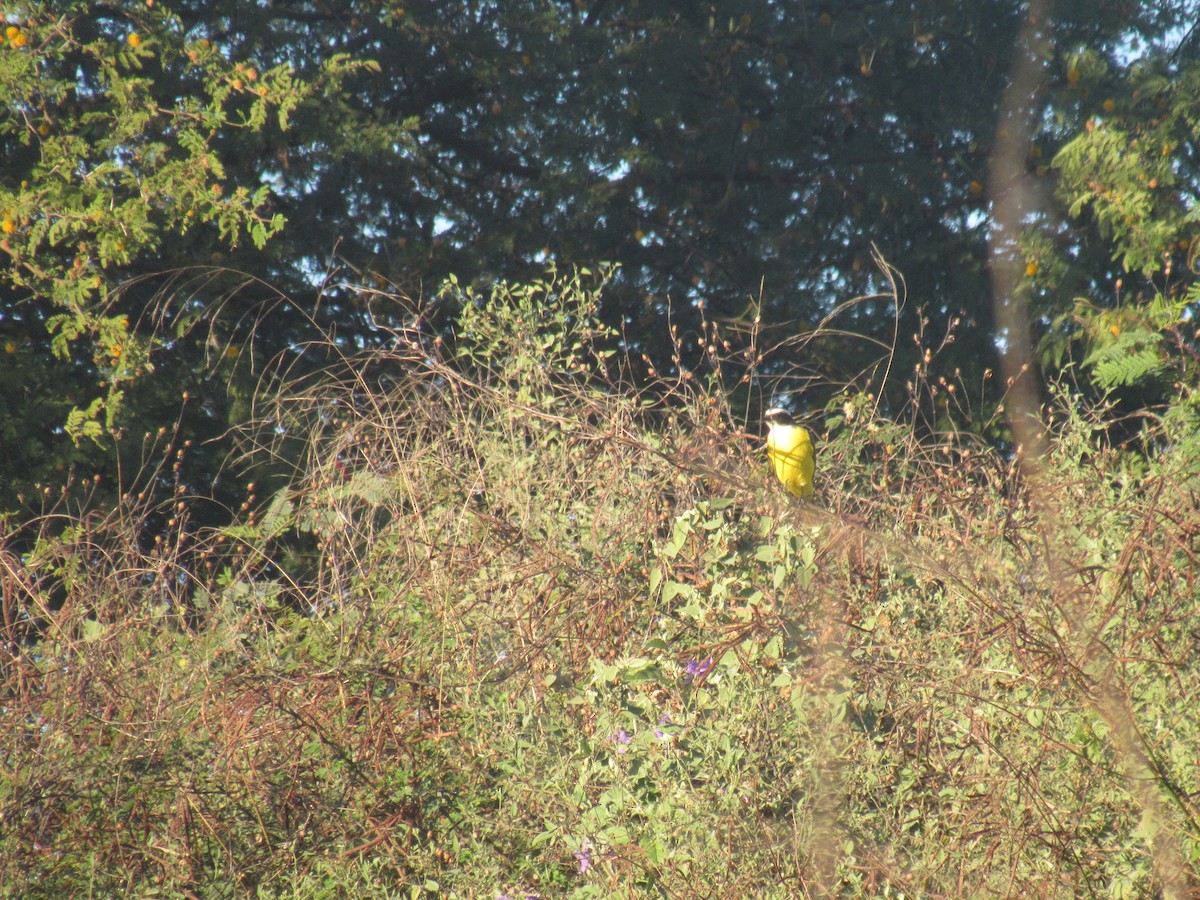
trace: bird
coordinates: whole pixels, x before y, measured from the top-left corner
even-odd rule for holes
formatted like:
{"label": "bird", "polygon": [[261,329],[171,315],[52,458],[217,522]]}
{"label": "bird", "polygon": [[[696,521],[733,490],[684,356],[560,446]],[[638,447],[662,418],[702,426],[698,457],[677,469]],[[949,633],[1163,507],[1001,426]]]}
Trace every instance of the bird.
{"label": "bird", "polygon": [[807,429],[797,424],[790,413],[780,407],[774,407],[764,412],[764,420],[768,426],[767,443],[768,455],[780,480],[788,491],[795,496],[806,499],[814,494],[813,482],[815,473],[815,451],[811,435]]}

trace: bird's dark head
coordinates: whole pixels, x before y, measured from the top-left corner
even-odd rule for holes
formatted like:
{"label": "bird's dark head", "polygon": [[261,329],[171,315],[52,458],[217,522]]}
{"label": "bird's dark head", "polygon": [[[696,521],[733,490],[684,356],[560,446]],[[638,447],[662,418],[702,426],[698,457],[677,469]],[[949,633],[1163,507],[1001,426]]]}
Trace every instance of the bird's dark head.
{"label": "bird's dark head", "polygon": [[791,413],[779,407],[774,407],[767,410],[763,415],[764,421],[772,424],[785,425],[795,425],[795,420]]}

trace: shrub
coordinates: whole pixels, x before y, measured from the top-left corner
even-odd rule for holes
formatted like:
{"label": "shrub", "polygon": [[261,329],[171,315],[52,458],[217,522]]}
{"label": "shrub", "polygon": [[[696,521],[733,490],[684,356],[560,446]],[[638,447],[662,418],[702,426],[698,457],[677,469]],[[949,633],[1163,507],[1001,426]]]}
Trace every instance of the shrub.
{"label": "shrub", "polygon": [[[312,896],[714,896],[1088,894],[1144,896],[1177,884],[1200,855],[1196,805],[1200,734],[1190,703],[1197,691],[1196,420],[1186,399],[1146,431],[1147,455],[1105,446],[1105,409],[1080,410],[1067,392],[1046,413],[1053,446],[1036,495],[1002,454],[958,433],[925,428],[915,401],[908,424],[882,419],[865,391],[845,390],[821,422],[818,503],[795,503],[776,487],[758,443],[744,440],[732,411],[763,379],[753,341],[710,356],[709,372],[678,370],[637,394],[620,340],[595,322],[605,273],[554,273],[527,285],[498,285],[484,297],[449,283],[442,298],[465,310],[453,346],[413,327],[386,353],[354,358],[260,401],[261,430],[243,435],[249,458],[287,483],[248,504],[242,523],[212,534],[189,528],[185,495],[166,511],[141,509],[135,496],[108,518],[45,518],[40,540],[25,550],[13,530],[4,551],[6,642],[0,879],[12,893]],[[165,523],[147,549],[146,521]]]}

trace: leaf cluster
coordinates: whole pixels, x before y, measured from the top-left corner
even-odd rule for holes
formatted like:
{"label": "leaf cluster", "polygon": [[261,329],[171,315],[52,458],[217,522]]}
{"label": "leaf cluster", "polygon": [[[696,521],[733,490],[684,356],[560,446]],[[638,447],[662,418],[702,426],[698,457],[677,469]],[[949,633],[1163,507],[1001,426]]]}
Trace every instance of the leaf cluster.
{"label": "leaf cluster", "polygon": [[[1142,895],[1197,886],[1182,864],[1200,849],[1194,716],[1198,487],[1196,409],[1181,403],[1155,427],[1154,454],[1135,455],[1106,446],[1104,410],[1083,410],[1069,387],[1045,413],[1053,450],[1044,463],[1054,509],[1026,489],[1009,460],[966,438],[878,420],[861,397],[846,396],[822,437],[817,504],[798,503],[778,489],[760,446],[738,437],[725,412],[737,396],[716,380],[676,377],[658,385],[673,403],[646,402],[619,384],[623,366],[596,344],[599,280],[574,272],[495,289],[455,345],[400,331],[390,352],[347,357],[321,375],[300,378],[264,414],[258,451],[290,473],[287,489],[248,498],[237,526],[205,532],[189,520],[187,502],[156,509],[133,497],[118,514],[47,523],[40,543],[20,553],[9,534],[0,554],[6,584],[5,743],[12,773],[0,789],[2,882],[48,896],[82,890],[250,895],[523,894],[588,897],[646,892],[778,896],[992,893]],[[527,338],[533,299],[549,297],[560,310]],[[147,515],[165,516],[153,547],[139,541]],[[466,305],[471,295],[450,283],[444,292]]]}

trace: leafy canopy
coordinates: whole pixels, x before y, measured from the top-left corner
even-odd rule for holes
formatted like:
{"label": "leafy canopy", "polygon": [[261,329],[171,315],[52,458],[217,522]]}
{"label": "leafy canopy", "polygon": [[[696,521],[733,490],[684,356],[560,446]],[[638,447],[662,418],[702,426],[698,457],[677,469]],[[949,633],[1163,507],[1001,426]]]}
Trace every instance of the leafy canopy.
{"label": "leafy canopy", "polygon": [[[149,434],[183,416],[187,431],[210,438],[247,418],[269,361],[288,371],[325,363],[311,338],[332,333],[344,351],[380,344],[413,307],[394,303],[396,293],[422,301],[451,273],[467,284],[534,277],[548,262],[621,264],[605,299],[605,319],[660,369],[673,366],[669,320],[685,334],[699,332],[701,314],[743,325],[761,313],[773,342],[804,332],[847,298],[881,286],[869,255],[873,243],[906,279],[899,323],[888,299],[870,296],[841,308],[827,339],[773,355],[769,367],[883,393],[887,410],[912,402],[901,378],[883,382],[884,371],[906,371],[947,334],[944,368],[984,387],[983,406],[999,400],[985,380],[997,340],[984,264],[989,211],[985,172],[1024,5],[1006,2],[821,3],[506,0],[502,2],[198,3],[128,3],[21,3],[7,7],[0,77],[6,112],[0,123],[0,247],[8,259],[0,280],[7,377],[0,392],[11,418],[12,485],[53,482],[55,465],[87,475],[112,464],[94,443],[121,431]],[[1158,345],[1160,373],[1182,360],[1173,337],[1190,305],[1195,236],[1197,68],[1194,0],[1160,0],[1152,4],[1060,2],[1045,27],[1054,47],[1030,166],[1047,201],[1021,247],[1045,337],[1043,362],[1054,367],[1104,351],[1105,329],[1082,309],[1119,310],[1141,322],[1137,354]],[[421,303],[420,328],[450,332],[460,307],[445,299]],[[1165,324],[1136,310],[1158,294],[1178,316]],[[226,451],[212,447],[198,475],[206,484]],[[1139,375],[1130,369],[1117,378],[1096,372],[1102,391]]]}

